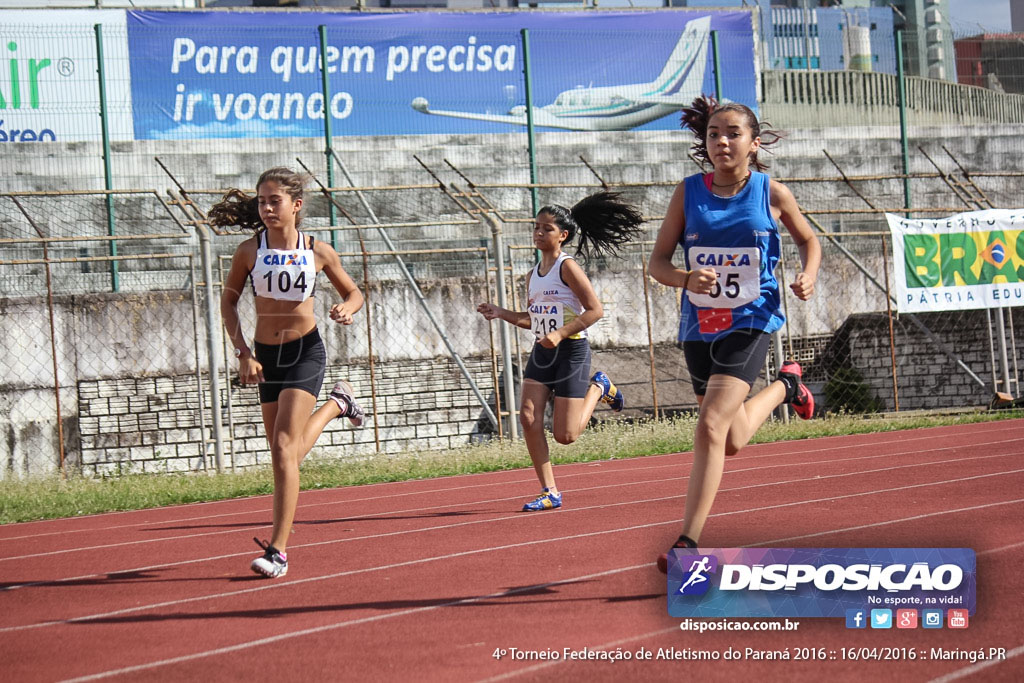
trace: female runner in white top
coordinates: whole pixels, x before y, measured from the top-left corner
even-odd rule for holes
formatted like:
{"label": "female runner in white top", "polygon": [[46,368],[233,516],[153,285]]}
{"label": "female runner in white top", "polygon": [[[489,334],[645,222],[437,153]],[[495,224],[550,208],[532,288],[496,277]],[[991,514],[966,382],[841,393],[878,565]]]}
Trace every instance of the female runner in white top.
{"label": "female runner in white top", "polygon": [[561,250],[578,233],[581,238],[576,253],[585,257],[612,251],[638,233],[643,218],[635,208],[622,202],[617,194],[602,192],[583,199],[570,209],[556,205],[544,206],[535,219],[533,242],[542,255],[540,261],[528,276],[528,312],[515,312],[487,303],[480,304],[477,310],[488,320],[496,318],[533,331],[536,339],[524,376],[521,396],[520,419],[529,453],[542,488],[540,496],[524,505],[524,512],[560,508],[563,495],[558,491],[550,462],[548,445],[544,432],[544,411],[550,394],[554,394],[553,434],[556,441],[563,444],[572,444],[586,427],[599,399],[609,403],[613,410],[621,410],[624,402],[622,394],[602,371],[590,376],[590,351],[586,330],[603,316],[602,306],[582,268]]}
{"label": "female runner in white top", "polygon": [[[312,297],[316,275],[322,269],[342,300],[330,308],[330,318],[343,326],[351,324],[364,299],[351,277],[343,269],[338,255],[330,245],[298,232],[305,177],[280,166],[264,172],[258,181],[256,198],[232,189],[209,213],[212,225],[251,227],[259,232],[236,248],[224,286],[221,303],[222,316],[239,362],[239,379],[242,384],[259,383],[262,418],[271,451],[274,472],[273,531],[269,543],[257,541],[265,553],[251,562],[252,571],[273,578],[285,575],[288,569],[286,546],[292,529],[299,489],[299,466],[331,419],[347,417],[355,427],[362,424],[363,414],[347,382],[337,382],[326,403],[314,412],[326,365],[326,355],[316,324]],[[239,323],[238,302],[247,278],[253,287],[257,320],[254,336],[254,349],[250,349]]]}

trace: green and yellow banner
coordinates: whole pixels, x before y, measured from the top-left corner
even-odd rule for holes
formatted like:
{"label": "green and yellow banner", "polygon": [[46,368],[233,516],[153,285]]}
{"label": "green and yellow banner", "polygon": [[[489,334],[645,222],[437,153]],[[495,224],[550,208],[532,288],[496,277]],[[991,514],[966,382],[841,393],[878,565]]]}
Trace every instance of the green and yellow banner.
{"label": "green and yellow banner", "polygon": [[908,219],[892,214],[886,215],[892,237],[896,294],[899,312],[922,312],[990,308],[1024,305],[1024,209],[994,209],[957,214],[943,219]]}

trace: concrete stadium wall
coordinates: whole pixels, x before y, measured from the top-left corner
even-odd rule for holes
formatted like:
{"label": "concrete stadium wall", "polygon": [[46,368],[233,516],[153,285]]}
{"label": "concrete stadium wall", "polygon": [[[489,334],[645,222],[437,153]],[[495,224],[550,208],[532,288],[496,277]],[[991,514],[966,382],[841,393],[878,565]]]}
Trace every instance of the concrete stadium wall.
{"label": "concrete stadium wall", "polygon": [[[56,320],[61,421],[68,468],[95,476],[135,473],[195,471],[213,467],[212,445],[202,437],[210,432],[208,365],[203,342],[196,354],[188,293],[155,293],[149,297],[106,295],[68,297],[57,301]],[[402,334],[375,339],[376,416],[382,451],[451,448],[485,437],[492,432],[475,397],[453,361],[432,345],[410,345]],[[0,387],[0,477],[53,473],[58,463],[58,425],[48,330],[42,327],[19,354],[7,357],[7,380]],[[842,368],[856,369],[882,409],[893,409],[887,321],[881,313],[860,313],[849,307],[856,299],[823,295],[813,301],[847,312],[830,331],[802,325],[798,308],[789,322],[799,350],[800,338],[832,335],[814,376],[828,378]],[[593,328],[594,368],[605,369],[627,393],[630,418],[653,414],[652,374],[644,327],[614,293],[639,291],[637,284],[599,273],[592,277],[596,288],[609,303],[609,315]],[[901,409],[984,405],[990,396],[987,387],[978,387],[907,321],[898,321],[897,340]],[[662,414],[691,410],[694,402],[681,352],[674,346],[678,301],[675,292],[655,285],[652,322],[658,402]],[[268,456],[255,389],[222,385],[223,422],[230,425],[226,465],[247,466],[266,463]],[[344,328],[322,324],[330,361],[321,402],[337,378],[352,381],[368,412],[373,412],[364,325]],[[495,409],[488,329],[471,307],[446,306],[444,319],[475,381]],[[982,311],[962,314],[954,324],[934,316],[927,324],[981,377],[988,381],[991,367]],[[375,452],[373,423],[356,432],[340,422],[329,426],[314,453],[339,458]],[[422,333],[426,323],[419,310],[405,308],[405,297],[375,292],[374,317],[411,319]],[[842,267],[823,271],[820,292],[843,292]],[[423,291],[430,303],[451,302],[443,285],[434,282]],[[45,315],[45,299],[20,301],[21,310],[34,310],[36,319]],[[531,344],[528,332],[522,330],[516,363],[523,364]],[[486,297],[481,287],[462,284],[466,302]],[[1014,329],[1024,329],[1024,311],[1016,310]],[[328,302],[320,299],[320,319],[324,321]],[[825,391],[821,381],[811,387],[820,398]],[[1018,345],[1018,364],[1024,366],[1024,345]],[[2,317],[8,325],[16,316]],[[611,417],[600,410],[598,419]]]}
{"label": "concrete stadium wall", "polygon": [[[207,369],[204,346],[194,351],[191,295],[181,292],[57,297],[54,313],[62,427],[68,462],[89,474],[200,469],[204,466],[196,368]],[[444,448],[466,442],[479,432],[480,407],[454,374],[438,337],[401,283],[383,282],[374,287],[374,319],[393,323],[374,340],[376,354],[390,363],[380,371],[398,373],[378,388],[385,414],[382,449],[390,451],[408,447]],[[57,417],[46,298],[34,296],[0,298],[0,331],[11,352],[0,364],[0,478],[53,472],[58,462]],[[439,168],[447,158],[477,182],[525,183],[528,175],[523,134],[483,136],[414,136],[390,138],[337,138],[339,152],[363,186],[431,182],[411,155]],[[118,143],[114,173],[120,187],[167,187],[172,183],[152,162],[159,155],[189,188],[248,186],[262,169],[296,158],[323,159],[319,140],[259,140],[259,151],[246,151],[240,141]],[[686,156],[690,136],[677,132],[646,131],[623,133],[540,134],[537,139],[542,180],[596,187],[596,179],[578,159],[581,154],[611,183],[680,179],[696,169]],[[891,175],[900,171],[898,131],[893,127],[849,127],[794,130],[771,159],[777,177],[834,178],[838,173],[821,151],[827,149],[849,175]],[[632,378],[640,414],[652,405],[646,378],[649,374],[640,282],[635,273],[591,272],[594,284],[606,306],[606,317],[594,330],[593,341],[621,376]],[[7,143],[4,162],[15,171],[0,178],[2,191],[99,187],[102,183],[98,147],[89,144]],[[881,311],[884,301],[854,266],[825,247],[829,256],[818,287],[822,295],[789,312],[792,336],[824,336],[840,329],[851,315]],[[956,126],[911,129],[914,142],[929,150],[949,149],[965,168],[975,171],[1017,171],[1024,154],[1024,126],[1003,124],[993,129]],[[472,303],[487,298],[480,283],[456,279],[422,282],[428,301],[447,329],[458,331],[457,347],[483,386],[491,387],[488,334]],[[693,404],[681,360],[671,345],[677,324],[678,293],[655,285],[652,290],[661,405],[680,409]],[[347,329],[326,329],[332,373],[356,377],[363,395],[367,392],[365,327],[357,325]],[[236,464],[265,462],[266,450],[250,392],[237,392]],[[863,208],[863,201],[843,185],[828,185],[826,197],[803,195],[804,185],[792,183],[802,205],[816,199],[823,208]],[[977,180],[999,207],[1019,204],[1018,178],[985,177]],[[332,428],[327,452],[348,455],[367,451],[367,433]],[[639,189],[629,195],[651,216],[663,213],[671,187]],[[914,195],[915,206],[950,206],[951,190],[939,180]],[[493,193],[502,208],[529,214],[529,193],[510,190]],[[902,184],[887,182],[880,205],[900,206]],[[871,272],[882,272],[877,249],[857,254]],[[905,360],[927,377],[935,364],[911,353]],[[416,393],[419,385],[444,387],[445,400]],[[935,172],[923,155],[911,154],[914,172]],[[440,194],[421,211],[450,211]],[[878,216],[844,224],[881,229]],[[969,405],[982,404],[985,397],[965,390],[961,399]],[[987,378],[987,357],[971,367]],[[935,392],[923,391],[918,405],[926,408]],[[321,297],[318,318],[325,320],[327,302]],[[879,356],[857,359],[874,369]],[[900,406],[908,409],[915,401],[911,391]],[[480,225],[466,234],[480,242]]]}
{"label": "concrete stadium wall", "polygon": [[[918,315],[919,319],[934,332],[942,345],[955,351],[957,355],[986,385],[982,387],[948,358],[937,344],[906,319],[895,318],[895,333],[900,341],[896,348],[896,364],[900,368],[897,386],[900,410],[947,408],[951,406],[985,406],[993,395],[992,376],[991,339],[988,333],[989,325],[984,310],[962,312],[955,328],[945,324],[937,313]],[[833,377],[841,367],[855,368],[869,394],[880,402],[879,410],[891,411],[896,409],[896,396],[893,387],[887,315],[876,313],[852,315],[835,334],[833,344],[841,348],[826,349],[826,372]],[[1024,308],[1005,308],[1006,322],[1016,330],[1024,330]],[[1014,374],[1016,367],[1024,367],[1024,348],[1018,331],[1017,357],[1009,356],[1009,373]],[[1020,397],[1020,387],[1014,384],[1011,393]],[[829,361],[829,357],[844,360],[840,362]],[[829,410],[826,399],[822,407]],[[1006,388],[1000,382],[999,392]]]}
{"label": "concrete stadium wall", "polygon": [[[459,181],[443,162],[448,159],[476,183],[529,183],[526,134],[505,133],[483,135],[359,136],[335,137],[334,148],[360,187],[375,187],[435,183],[413,156],[442,173],[446,181]],[[173,182],[154,160],[158,158],[187,189],[251,187],[262,170],[276,165],[294,166],[299,157],[315,172],[323,174],[323,141],[316,138],[275,138],[255,140],[149,141],[122,142],[112,145],[112,173],[116,189],[173,187]],[[697,170],[687,156],[692,136],[684,131],[618,131],[610,132],[542,132],[535,137],[540,182],[598,186],[597,178],[578,159],[582,155],[610,183],[679,180]],[[901,172],[899,128],[895,125],[844,125],[833,127],[807,127],[805,121],[783,116],[768,120],[788,133],[769,159],[774,177],[838,178],[836,169],[821,152],[825,149],[842,164],[847,175],[880,175]],[[943,144],[971,171],[1017,170],[1024,150],[1024,124],[979,125],[967,119],[962,125],[910,126],[911,173],[935,173],[935,168],[916,148],[921,145],[948,170],[956,169],[940,149]],[[4,143],[5,163],[13,172],[0,176],[0,192],[103,189],[102,147],[96,143]],[[488,190],[503,209],[530,209],[523,193]],[[422,206],[423,215],[451,212],[451,205],[438,193],[435,205]],[[844,193],[839,199],[851,207],[863,208],[856,195]],[[915,197],[915,206],[934,206],[936,197]],[[653,213],[659,206],[646,203],[641,192],[639,204]],[[948,202],[948,188],[942,187],[942,205]],[[541,189],[541,202],[553,190]]]}

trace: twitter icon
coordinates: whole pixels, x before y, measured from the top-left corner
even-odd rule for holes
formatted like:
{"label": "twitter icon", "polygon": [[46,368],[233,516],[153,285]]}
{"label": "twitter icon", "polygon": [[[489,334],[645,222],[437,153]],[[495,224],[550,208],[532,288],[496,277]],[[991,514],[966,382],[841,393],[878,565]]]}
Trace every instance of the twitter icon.
{"label": "twitter icon", "polygon": [[888,629],[892,628],[892,611],[889,609],[871,609],[871,627],[877,629]]}

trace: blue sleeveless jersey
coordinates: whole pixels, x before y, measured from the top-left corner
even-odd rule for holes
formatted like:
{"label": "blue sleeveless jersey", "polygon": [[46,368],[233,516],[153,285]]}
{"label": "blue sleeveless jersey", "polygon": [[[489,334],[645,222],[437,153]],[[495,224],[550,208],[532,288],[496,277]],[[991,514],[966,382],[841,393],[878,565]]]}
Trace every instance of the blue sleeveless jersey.
{"label": "blue sleeveless jersey", "polygon": [[716,290],[706,296],[683,291],[678,341],[713,341],[737,330],[750,329],[774,332],[783,325],[779,288],[774,272],[780,256],[779,228],[770,210],[770,178],[764,173],[752,172],[746,186],[734,197],[719,197],[707,189],[702,174],[693,175],[684,180],[685,229],[680,240],[687,270],[714,266],[720,278]]}

